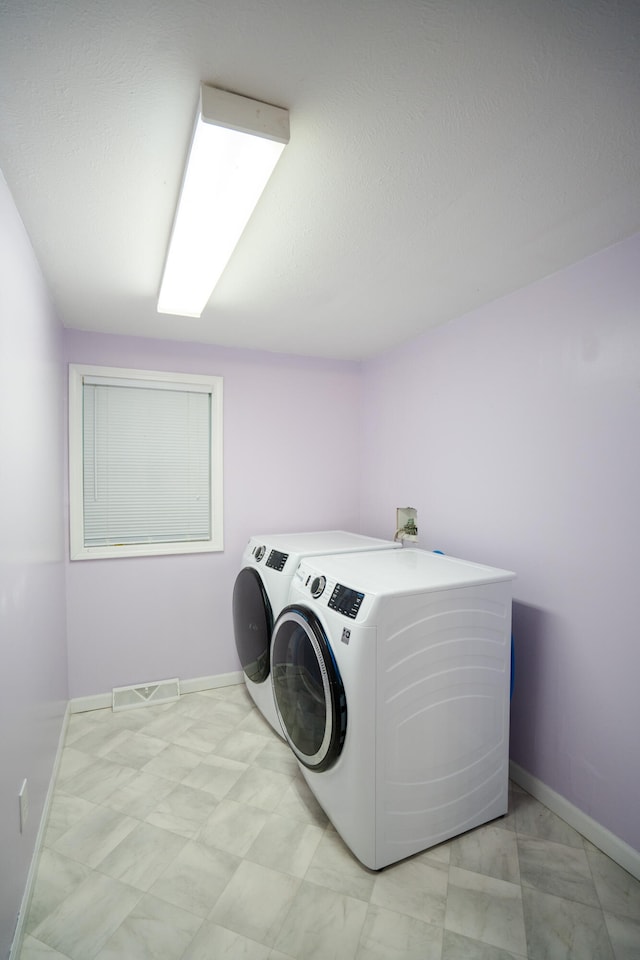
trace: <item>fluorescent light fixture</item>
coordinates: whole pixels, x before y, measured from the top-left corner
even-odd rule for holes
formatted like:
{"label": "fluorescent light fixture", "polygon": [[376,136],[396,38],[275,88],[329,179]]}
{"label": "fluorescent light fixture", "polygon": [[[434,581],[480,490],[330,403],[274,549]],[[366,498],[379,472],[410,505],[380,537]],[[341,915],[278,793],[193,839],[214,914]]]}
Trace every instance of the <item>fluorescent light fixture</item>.
{"label": "fluorescent light fixture", "polygon": [[193,317],[200,316],[231,256],[289,137],[289,116],[287,110],[214,88],[203,85],[190,150],[171,236],[158,301],[158,312]]}

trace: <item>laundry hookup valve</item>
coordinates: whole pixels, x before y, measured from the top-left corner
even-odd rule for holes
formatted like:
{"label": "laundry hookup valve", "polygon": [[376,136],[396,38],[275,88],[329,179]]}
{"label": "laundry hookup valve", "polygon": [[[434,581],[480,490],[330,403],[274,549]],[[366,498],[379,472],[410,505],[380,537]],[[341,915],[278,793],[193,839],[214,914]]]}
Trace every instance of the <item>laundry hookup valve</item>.
{"label": "laundry hookup valve", "polygon": [[418,537],[417,512],[415,508],[408,507],[406,508],[397,508],[396,531],[394,539],[404,541],[406,540],[416,542]]}

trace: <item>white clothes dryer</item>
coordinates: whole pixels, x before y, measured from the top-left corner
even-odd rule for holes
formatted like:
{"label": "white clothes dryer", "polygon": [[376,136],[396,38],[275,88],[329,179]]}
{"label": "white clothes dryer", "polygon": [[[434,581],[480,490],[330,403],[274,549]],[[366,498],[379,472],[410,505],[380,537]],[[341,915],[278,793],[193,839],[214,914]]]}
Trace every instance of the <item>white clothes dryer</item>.
{"label": "white clothes dryer", "polygon": [[300,561],[291,587],[290,602],[277,619],[272,637],[271,664],[276,710],[285,735],[316,798],[356,857],[369,868],[378,869],[498,817],[507,812],[512,572],[406,547],[400,551],[311,558]]}
{"label": "white clothes dryer", "polygon": [[242,567],[236,579],[233,592],[233,620],[236,645],[248,691],[258,708],[277,733],[282,736],[281,727],[276,714],[270,677],[270,645],[274,621],[287,603],[293,575],[301,559],[308,556],[384,550],[402,548],[400,543],[366,536],[345,531],[335,530],[315,532],[259,535],[251,538],[243,554]]}

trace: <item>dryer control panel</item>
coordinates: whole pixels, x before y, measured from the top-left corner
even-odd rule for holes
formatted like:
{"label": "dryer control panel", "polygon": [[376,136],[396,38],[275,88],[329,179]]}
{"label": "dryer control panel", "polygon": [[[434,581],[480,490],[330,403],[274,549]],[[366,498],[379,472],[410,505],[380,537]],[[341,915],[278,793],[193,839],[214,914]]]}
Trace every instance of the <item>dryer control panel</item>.
{"label": "dryer control panel", "polygon": [[272,549],[266,562],[266,566],[280,572],[282,572],[287,561],[289,555]]}

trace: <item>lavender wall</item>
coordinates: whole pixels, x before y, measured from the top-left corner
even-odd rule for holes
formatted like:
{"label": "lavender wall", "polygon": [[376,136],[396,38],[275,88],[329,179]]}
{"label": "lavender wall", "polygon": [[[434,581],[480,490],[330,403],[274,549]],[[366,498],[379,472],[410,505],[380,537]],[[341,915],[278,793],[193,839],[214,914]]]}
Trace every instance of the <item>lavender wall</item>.
{"label": "lavender wall", "polygon": [[[62,520],[63,430],[61,327],[53,313],[36,260],[5,181],[0,172],[0,644],[1,651],[0,696],[0,957],[8,956],[56,752],[67,697],[65,607],[64,529]],[[24,834],[19,832],[18,793],[23,779],[27,777],[30,811]]]}
{"label": "lavender wall", "polygon": [[[68,361],[224,376],[224,483],[225,551],[220,554],[72,562],[67,568],[70,696],[77,697],[108,691],[113,687],[176,676],[185,679],[239,670],[233,637],[230,606],[233,584],[247,540],[253,533],[334,528],[357,529],[359,513],[359,367],[353,363],[323,361],[181,343],[66,331],[66,353]],[[335,428],[343,419],[349,429]]]}
{"label": "lavender wall", "polygon": [[638,759],[640,649],[638,612],[640,447],[640,235],[428,334],[366,366],[363,381],[365,417],[363,523],[373,535],[385,532],[384,520],[398,504],[418,508],[421,545],[516,570],[514,617],[517,679],[512,708],[511,756],[517,763],[635,848],[640,850],[640,766]]}

